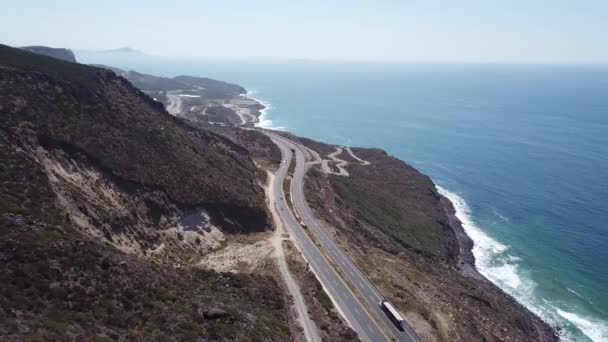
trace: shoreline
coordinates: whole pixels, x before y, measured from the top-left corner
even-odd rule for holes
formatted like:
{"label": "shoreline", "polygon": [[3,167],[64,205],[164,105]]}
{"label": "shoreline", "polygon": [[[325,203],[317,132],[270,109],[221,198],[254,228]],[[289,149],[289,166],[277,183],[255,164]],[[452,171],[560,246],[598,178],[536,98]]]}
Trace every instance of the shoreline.
{"label": "shoreline", "polygon": [[278,126],[274,126],[272,120],[267,118],[269,112],[273,107],[271,103],[267,101],[254,96],[256,92],[252,90],[248,90],[247,93],[240,95],[242,96],[256,102],[264,108],[262,108],[255,111],[259,114],[258,115],[254,115],[256,119],[254,122],[248,123],[251,125],[258,128],[267,129],[273,130],[286,131],[285,127]]}
{"label": "shoreline", "polygon": [[[585,329],[578,324],[560,314],[559,316],[534,302],[536,298],[518,292],[504,283],[504,277],[518,285],[525,282],[528,286],[529,279],[521,280],[516,272],[517,266],[515,256],[511,262],[497,266],[487,267],[494,254],[503,253],[508,247],[493,239],[474,223],[465,201],[460,196],[445,189],[433,182],[442,199],[442,203],[450,220],[450,225],[456,237],[459,247],[459,261],[460,271],[465,275],[475,279],[483,287],[488,285],[496,288],[505,295],[513,299],[522,309],[529,312],[546,325],[545,334],[554,336],[563,341],[569,340],[567,331],[561,327],[567,322],[571,324],[582,332],[586,336],[595,341]],[[286,127],[275,127],[271,120],[267,118],[268,112],[272,107],[270,103],[254,96],[255,91],[248,91],[244,96],[260,104],[264,108],[257,110],[256,121],[249,125],[259,128],[274,130],[287,131]],[[485,252],[493,247],[497,250],[480,258],[479,251]],[[490,272],[499,271],[497,275]],[[505,269],[499,269],[503,265]]]}
{"label": "shoreline", "polygon": [[[545,336],[547,340],[554,341],[568,341],[565,331],[558,322],[547,318],[544,314],[535,307],[527,303],[507,289],[503,288],[499,283],[494,281],[484,268],[479,265],[475,254],[475,250],[478,236],[469,230],[469,225],[472,221],[468,212],[464,211],[459,200],[466,206],[466,202],[457,195],[441,187],[431,179],[432,182],[440,198],[440,203],[445,211],[449,221],[449,226],[455,236],[459,251],[457,258],[457,266],[458,272],[467,277],[471,278],[476,285],[482,290],[486,290],[498,292],[502,297],[507,298],[523,312],[525,312],[531,316],[530,321],[533,322],[536,329],[540,335]],[[494,242],[494,240],[488,236],[480,229],[476,227],[481,235]],[[495,242],[506,250],[507,247]],[[402,163],[410,165],[402,161]]]}
{"label": "shoreline", "polygon": [[[474,222],[466,201],[458,195],[436,184],[437,192],[448,202],[443,204],[449,215],[457,220],[450,220],[450,224],[455,232],[460,245],[470,245],[470,247],[463,251],[466,260],[463,266],[463,271],[492,284],[511,297],[519,304],[555,330],[560,340],[565,341],[571,341],[574,337],[564,328],[564,324],[570,324],[592,341],[601,341],[605,339],[608,327],[604,322],[598,321],[575,312],[572,308],[565,308],[542,298],[536,298],[531,292],[537,284],[531,279],[522,278],[517,272],[519,257],[507,255],[506,261],[498,265],[491,265],[492,258],[507,251],[509,247],[493,239],[478,226]],[[511,281],[517,286],[510,286],[504,283]],[[538,303],[536,299],[541,299],[545,303]]]}
{"label": "shoreline", "polygon": [[[462,197],[440,186],[433,182],[442,199],[442,204],[448,215],[450,222],[450,226],[454,232],[460,248],[460,257],[463,257],[459,261],[463,273],[474,278],[478,281],[487,283],[498,288],[501,292],[510,297],[525,310],[527,310],[552,329],[552,333],[561,341],[567,341],[566,331],[553,319],[548,317],[542,309],[535,306],[511,291],[501,286],[500,282],[493,280],[489,270],[480,265],[479,259],[489,256],[483,256],[475,255],[475,249],[480,247],[481,241],[485,240],[485,244],[493,244],[497,250],[494,252],[501,253],[505,251],[507,247],[496,241],[489,236],[473,223],[468,206]],[[580,329],[576,324],[575,326]]]}

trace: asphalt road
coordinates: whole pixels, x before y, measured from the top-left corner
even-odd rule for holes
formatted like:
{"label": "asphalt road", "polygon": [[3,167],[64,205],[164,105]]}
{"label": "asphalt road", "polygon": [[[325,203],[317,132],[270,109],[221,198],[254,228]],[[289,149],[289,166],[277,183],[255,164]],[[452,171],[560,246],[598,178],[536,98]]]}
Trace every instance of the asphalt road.
{"label": "asphalt road", "polygon": [[283,184],[292,156],[291,150],[284,144],[271,137],[280,148],[283,162],[275,174],[274,187],[277,211],[287,230],[291,233],[304,257],[319,279],[325,290],[335,303],[352,328],[357,332],[362,340],[371,342],[382,341],[388,341],[388,339],[367,313],[346,285],[336,273],[322,254],[320,250],[300,226],[287,203],[283,190]]}
{"label": "asphalt road", "polygon": [[[277,183],[274,190],[282,193],[276,198],[284,198],[280,203],[286,207],[279,209],[279,214],[289,217],[284,219],[292,231],[296,239],[301,245],[303,254],[316,274],[320,277],[323,284],[344,314],[351,325],[359,334],[362,340],[374,341],[385,341],[391,339],[402,342],[415,342],[422,341],[408,324],[404,324],[405,331],[399,331],[382,310],[379,306],[379,302],[384,298],[380,292],[344,252],[328,235],[318,224],[304,197],[304,178],[306,171],[306,161],[302,147],[285,138],[269,133],[270,138],[280,147],[284,162],[279,170],[275,179]],[[285,201],[282,184],[284,178],[292,156],[291,148],[295,150],[296,166],[291,191],[295,208],[300,217],[319,243],[321,247],[340,270],[341,275],[345,278],[367,304],[366,307],[372,312],[367,312],[344,283],[336,271],[321,254],[318,246],[313,243],[290,211]],[[380,326],[371,318],[370,314],[380,319],[382,323]]]}

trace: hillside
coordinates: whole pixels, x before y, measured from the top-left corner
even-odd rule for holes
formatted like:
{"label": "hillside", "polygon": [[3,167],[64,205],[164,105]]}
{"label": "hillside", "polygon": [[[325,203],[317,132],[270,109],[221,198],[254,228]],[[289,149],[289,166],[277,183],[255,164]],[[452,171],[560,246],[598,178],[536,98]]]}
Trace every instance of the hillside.
{"label": "hillside", "polygon": [[246,233],[264,231],[270,227],[264,196],[253,160],[246,149],[219,135],[194,129],[167,113],[162,106],[113,72],[0,46],[0,147],[2,172],[0,176],[0,262],[5,273],[0,281],[0,334],[4,340],[88,340],[92,339],[183,340],[212,339],[285,341],[288,337],[288,310],[284,295],[275,280],[266,276],[224,274],[192,269],[188,266],[204,253],[222,246],[228,233]]}
{"label": "hillside", "polygon": [[233,222],[231,229],[243,231],[263,230],[267,223],[263,192],[256,182],[255,167],[245,149],[218,135],[193,129],[167,114],[161,106],[144,95],[129,83],[110,72],[82,65],[53,60],[2,46],[0,50],[0,62],[3,67],[2,74],[2,129],[23,141],[30,140],[48,149],[58,148],[68,155],[79,155],[120,182],[133,183],[162,191],[173,201],[189,208],[204,207],[219,221]]}
{"label": "hillside", "polygon": [[[313,167],[308,172],[305,184],[306,198],[318,217],[325,222],[326,227],[358,265],[400,311],[423,339],[429,341],[557,341],[555,330],[477,272],[474,267],[474,258],[471,252],[472,242],[465,234],[450,202],[439,194],[430,178],[403,162],[378,149],[352,148],[357,157],[369,163],[362,163],[343,152],[334,157],[347,161],[348,176],[329,174],[321,168]],[[336,151],[336,147],[283,133],[318,152],[322,159]]]}
{"label": "hillside", "polygon": [[71,50],[62,48],[52,48],[44,46],[28,46],[20,48],[23,50],[44,55],[55,58],[63,60],[70,62],[76,63],[77,61],[74,54]]}
{"label": "hillside", "polygon": [[92,66],[108,69],[125,78],[142,91],[148,92],[173,91],[178,91],[195,93],[208,99],[228,99],[246,93],[246,89],[240,86],[233,84],[208,78],[189,76],[163,77],[140,73],[132,70],[126,71],[119,68],[98,64]]}
{"label": "hillside", "polygon": [[110,70],[119,76],[123,77],[143,92],[164,105],[171,114],[197,125],[212,126],[236,126],[244,124],[249,125],[257,122],[262,110],[266,107],[254,99],[244,96],[246,89],[238,85],[203,77],[185,76],[165,77],[146,74],[131,70],[127,71],[114,67],[102,65],[92,65],[94,66]]}

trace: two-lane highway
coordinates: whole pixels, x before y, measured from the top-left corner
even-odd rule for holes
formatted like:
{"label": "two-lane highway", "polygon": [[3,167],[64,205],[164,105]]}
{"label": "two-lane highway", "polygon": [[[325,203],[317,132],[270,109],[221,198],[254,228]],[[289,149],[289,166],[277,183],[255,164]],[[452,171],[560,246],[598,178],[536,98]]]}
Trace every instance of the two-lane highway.
{"label": "two-lane highway", "polygon": [[379,342],[389,340],[382,330],[368,314],[365,309],[325,258],[320,250],[300,225],[294,216],[287,203],[283,188],[283,184],[293,155],[289,147],[271,137],[280,148],[282,156],[282,163],[275,175],[273,188],[276,201],[276,210],[285,226],[293,236],[300,251],[332,300],[353,329],[357,332],[362,341]]}
{"label": "two-lane highway", "polygon": [[288,139],[269,132],[269,137],[283,150],[287,150],[291,155],[291,149],[295,150],[296,166],[291,188],[292,199],[295,209],[300,217],[320,244],[322,249],[327,252],[342,275],[350,284],[367,304],[367,308],[371,310],[371,314],[381,320],[383,332],[394,340],[406,342],[417,342],[422,341],[408,324],[404,323],[404,331],[399,331],[381,309],[378,304],[384,298],[380,292],[354,263],[323,229],[319,225],[307,203],[304,196],[304,177],[307,170],[306,161],[302,147]]}

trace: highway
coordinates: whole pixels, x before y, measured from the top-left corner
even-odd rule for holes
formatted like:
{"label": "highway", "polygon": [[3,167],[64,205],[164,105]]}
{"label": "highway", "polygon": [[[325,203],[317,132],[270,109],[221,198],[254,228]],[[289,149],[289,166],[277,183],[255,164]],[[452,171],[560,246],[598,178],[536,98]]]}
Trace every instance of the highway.
{"label": "highway", "polygon": [[[380,292],[325,231],[317,222],[304,197],[304,178],[307,168],[303,147],[285,138],[272,133],[265,132],[281,150],[283,163],[277,172],[275,190],[281,193],[276,196],[283,199],[280,204],[286,206],[278,210],[283,220],[290,228],[305,257],[340,310],[363,341],[382,341],[391,340],[403,342],[418,342],[422,341],[408,324],[404,323],[404,331],[399,331],[379,307],[379,302],[384,298]],[[292,149],[295,150],[295,156],[296,166],[291,188],[292,199],[296,211],[320,245],[314,243],[299,224],[285,201],[282,184],[288,170],[290,160],[293,156]],[[359,296],[364,300],[366,305],[362,305],[344,282],[343,277],[353,287]],[[319,247],[323,249],[339,270],[339,274],[321,253]],[[370,315],[374,315],[381,323],[380,327]]]}

